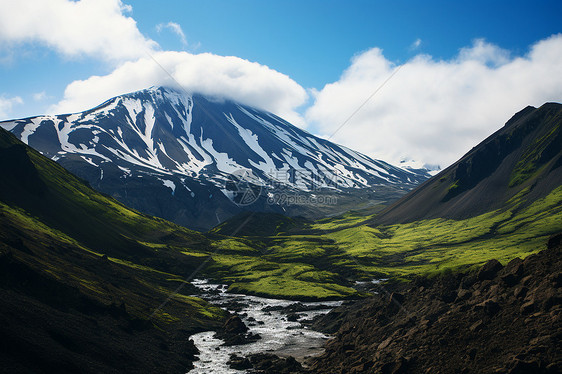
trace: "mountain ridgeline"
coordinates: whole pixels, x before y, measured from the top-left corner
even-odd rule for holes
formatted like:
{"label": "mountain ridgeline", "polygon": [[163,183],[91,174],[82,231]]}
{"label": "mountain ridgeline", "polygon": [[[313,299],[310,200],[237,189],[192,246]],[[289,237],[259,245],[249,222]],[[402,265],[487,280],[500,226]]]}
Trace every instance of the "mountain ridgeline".
{"label": "mountain ridgeline", "polygon": [[[244,210],[272,212],[316,218],[366,204],[373,200],[384,202],[394,200],[429,177],[426,172],[401,169],[314,136],[267,112],[229,101],[213,100],[203,96],[169,88],[156,87],[112,98],[94,109],[68,115],[42,116],[0,123],[3,128],[9,130],[21,140],[88,182],[95,188],[142,212],[161,217],[191,228],[205,230]],[[287,203],[282,197],[298,195],[305,201],[325,195],[338,196],[329,204]],[[251,188],[253,195],[250,200],[241,200],[245,189]],[[239,186],[241,180],[251,186]]]}
{"label": "mountain ridgeline", "polygon": [[548,103],[538,108],[528,107],[514,115],[503,127],[474,148],[458,161],[391,206],[372,220],[376,224],[403,223],[424,219],[441,218],[464,219],[505,207],[511,202],[525,198],[521,208],[547,195],[562,183],[562,104]]}

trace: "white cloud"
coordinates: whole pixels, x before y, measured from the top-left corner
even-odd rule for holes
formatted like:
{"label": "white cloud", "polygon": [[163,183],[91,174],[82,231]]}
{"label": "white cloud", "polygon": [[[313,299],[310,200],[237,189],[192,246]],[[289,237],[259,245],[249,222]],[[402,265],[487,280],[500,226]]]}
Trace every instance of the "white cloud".
{"label": "white cloud", "polygon": [[122,3],[121,0],[83,0],[79,1],[63,0],[18,0],[16,1],[2,1],[0,7],[0,43],[7,45],[16,45],[21,43],[38,42],[51,48],[68,57],[88,56],[103,59],[109,61],[116,61],[135,58],[145,55],[147,50],[158,48],[156,42],[146,38],[139,31],[134,19],[123,14],[131,11],[131,7]]}
{"label": "white cloud", "polygon": [[[49,108],[52,113],[76,112],[91,108],[114,96],[156,85],[174,85],[176,81],[189,91],[230,99],[270,111],[297,125],[304,126],[305,122],[296,110],[311,96],[315,100],[305,114],[309,129],[324,136],[332,134],[397,68],[401,69],[335,136],[333,140],[377,158],[397,163],[402,159],[412,159],[431,164],[448,165],[502,125],[510,116],[527,105],[538,106],[547,101],[562,101],[562,33],[532,45],[528,54],[522,57],[512,57],[509,52],[481,39],[476,40],[450,60],[438,60],[422,53],[399,67],[387,60],[380,49],[374,48],[355,56],[338,81],[327,85],[320,90],[311,89],[307,91],[289,77],[265,66],[236,57],[166,51],[159,51],[157,43],[142,35],[130,14],[133,8],[119,0],[18,0],[0,2],[0,46],[6,56],[0,56],[0,63],[9,63],[13,58],[14,47],[29,43],[38,43],[54,50],[66,57],[89,57],[113,63],[116,68],[109,74],[72,82],[66,88],[63,100]],[[20,97],[0,97],[0,116],[8,116],[14,105],[24,103]],[[179,24],[169,22],[156,27],[161,30],[169,29],[178,35],[183,44],[188,44]],[[411,50],[419,50],[423,40],[417,39],[410,45]],[[35,101],[45,100],[44,92],[32,96]]]}
{"label": "white cloud", "polygon": [[159,24],[155,27],[159,33],[164,29],[166,28],[170,30],[174,33],[179,37],[182,44],[185,48],[188,45],[186,37],[180,25],[176,23],[172,22],[169,22],[165,24]]}
{"label": "white cloud", "polygon": [[483,39],[475,39],[471,47],[465,47],[460,49],[458,57],[458,62],[471,61],[477,61],[483,64],[493,66],[500,66],[509,62],[510,60],[510,52],[492,44],[488,43]]}
{"label": "white cloud", "polygon": [[47,97],[47,95],[45,91],[41,91],[43,92],[34,93],[32,96],[34,101],[42,101],[46,99]]}
{"label": "white cloud", "polygon": [[307,100],[307,93],[301,86],[287,76],[265,66],[236,57],[215,55],[207,53],[199,54],[167,51],[154,53],[154,60],[147,57],[124,63],[106,76],[93,76],[85,80],[75,81],[68,85],[62,101],[49,109],[53,113],[67,113],[85,110],[93,107],[113,96],[158,85],[176,86],[176,81],[188,91],[216,97],[230,99],[272,112],[297,125],[303,125],[303,120],[295,110]]}
{"label": "white cloud", "polygon": [[[377,158],[396,163],[403,159],[413,159],[423,163],[449,165],[489,135],[498,129],[515,113],[528,105],[539,106],[548,101],[562,102],[562,33],[533,44],[526,56],[512,58],[507,51],[482,40],[475,40],[472,46],[461,49],[456,57],[450,60],[435,60],[429,55],[419,55],[401,66],[399,72],[336,134],[332,140]],[[306,113],[306,119],[315,131],[330,136],[398,67],[387,60],[380,49],[374,48],[353,58],[349,67],[336,82],[327,85],[315,94],[315,101]]]}
{"label": "white cloud", "polygon": [[410,46],[410,50],[418,50],[422,43],[422,40],[419,38],[417,38]]}
{"label": "white cloud", "polygon": [[4,95],[0,96],[0,120],[4,119],[8,119],[8,117],[14,105],[23,104],[23,100],[18,96],[9,98],[7,98]]}

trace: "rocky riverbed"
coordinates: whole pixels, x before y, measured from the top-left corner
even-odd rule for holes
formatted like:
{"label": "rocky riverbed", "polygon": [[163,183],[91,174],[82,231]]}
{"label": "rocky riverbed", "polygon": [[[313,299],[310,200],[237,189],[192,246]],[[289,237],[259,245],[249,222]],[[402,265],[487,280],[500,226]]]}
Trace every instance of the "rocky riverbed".
{"label": "rocky riverbed", "polygon": [[203,279],[191,282],[203,292],[199,296],[235,314],[225,325],[225,329],[230,331],[217,333],[209,331],[196,334],[191,337],[200,352],[198,361],[194,362],[195,367],[188,374],[229,374],[244,373],[251,368],[270,368],[280,373],[284,371],[295,372],[312,357],[322,353],[324,343],[329,337],[325,334],[311,329],[310,325],[315,318],[342,304],[340,301],[302,303],[298,302],[227,293],[226,285],[212,284]]}

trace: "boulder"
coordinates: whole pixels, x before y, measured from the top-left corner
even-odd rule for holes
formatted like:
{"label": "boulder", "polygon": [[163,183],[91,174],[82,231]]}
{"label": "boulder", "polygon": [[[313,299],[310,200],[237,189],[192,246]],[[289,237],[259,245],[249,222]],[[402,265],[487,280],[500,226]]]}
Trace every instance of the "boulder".
{"label": "boulder", "polygon": [[492,259],[485,263],[479,270],[477,276],[478,280],[482,281],[485,280],[490,280],[494,278],[497,274],[503,267],[499,261],[495,259]]}
{"label": "boulder", "polygon": [[562,302],[562,297],[558,291],[560,290],[552,289],[548,289],[543,296],[544,301],[543,301],[542,305],[542,309],[546,311],[550,310],[553,307],[561,304]]}
{"label": "boulder", "polygon": [[237,356],[236,354],[232,354],[229,359],[230,360],[226,363],[228,364],[230,368],[237,370],[244,370],[252,368],[252,365],[248,358]]}
{"label": "boulder", "polygon": [[525,298],[529,290],[527,287],[523,286],[518,286],[520,287],[515,288],[514,292],[514,296],[517,298]]}
{"label": "boulder", "polygon": [[456,302],[463,301],[469,299],[472,295],[473,294],[469,291],[461,288],[461,289],[458,290],[457,295]]}
{"label": "boulder", "polygon": [[529,314],[535,310],[536,308],[536,303],[534,299],[531,300],[523,304],[520,308],[521,315],[522,314]]}
{"label": "boulder", "polygon": [[493,315],[497,313],[501,308],[497,300],[493,299],[488,299],[481,303],[475,305],[474,309],[477,310],[484,310],[485,313],[489,315]]}
{"label": "boulder", "polygon": [[296,313],[292,313],[288,315],[287,316],[287,321],[292,322],[297,322],[300,317],[300,315]]}
{"label": "boulder", "polygon": [[390,296],[389,301],[391,305],[393,304],[401,306],[401,305],[404,301],[404,295],[401,295],[403,294],[397,292],[393,292]]}
{"label": "boulder", "polygon": [[303,371],[301,364],[296,361],[293,357],[281,358],[275,355],[266,353],[259,353],[248,356],[248,358],[254,369],[255,369],[266,374],[280,374],[299,373]]}
{"label": "boulder", "polygon": [[562,271],[559,271],[554,273],[549,276],[549,280],[553,283],[554,287],[558,288],[562,287]]}
{"label": "boulder", "polygon": [[502,281],[509,287],[515,286],[519,282],[522,277],[524,273],[524,269],[523,262],[520,258],[515,258],[509,262],[503,270],[501,277]]}
{"label": "boulder", "polygon": [[478,320],[478,321],[471,325],[469,329],[471,332],[475,332],[479,330],[483,327],[483,322],[482,320]]}
{"label": "boulder", "polygon": [[242,334],[248,331],[248,328],[244,323],[239,316],[236,315],[231,317],[225,322],[224,327],[225,332],[231,334]]}

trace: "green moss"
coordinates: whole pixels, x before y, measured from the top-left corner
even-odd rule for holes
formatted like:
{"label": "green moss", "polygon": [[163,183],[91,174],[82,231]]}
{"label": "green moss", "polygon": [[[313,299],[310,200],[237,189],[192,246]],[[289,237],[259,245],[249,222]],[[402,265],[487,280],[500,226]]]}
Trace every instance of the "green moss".
{"label": "green moss", "polygon": [[535,140],[526,150],[523,154],[513,170],[510,179],[509,186],[514,187],[530,179],[540,173],[543,163],[541,159],[542,154],[548,147],[557,146],[552,144],[554,138],[554,142],[556,141],[557,135],[560,131],[560,124],[557,124],[545,135]]}
{"label": "green moss", "polygon": [[319,270],[312,265],[303,263],[292,263],[276,262],[249,256],[233,256],[218,254],[213,257],[216,263],[209,269],[210,273],[231,284],[229,291],[247,293],[269,297],[305,300],[315,300],[355,297],[359,294],[352,288],[339,284],[341,282],[337,274],[326,271]]}
{"label": "green moss", "polygon": [[525,196],[531,191],[531,187],[527,186],[521,190],[515,195],[509,199],[506,203],[506,206],[513,208],[517,207],[517,206],[525,201]]}
{"label": "green moss", "polygon": [[313,259],[319,259],[327,255],[333,246],[330,242],[326,243],[318,242],[318,238],[314,236],[313,240],[309,240],[305,237],[287,237],[273,241],[271,246],[264,251],[264,254],[267,254],[267,258],[285,262],[301,262],[305,260],[315,261]]}
{"label": "green moss", "polygon": [[316,300],[339,299],[354,297],[358,297],[359,293],[354,289],[336,284],[318,283],[313,283],[285,277],[265,277],[253,282],[238,282],[234,283],[230,286],[229,291],[238,293],[253,294],[260,296],[304,300]]}
{"label": "green moss", "polygon": [[158,310],[160,311],[156,311],[154,315],[157,320],[166,324],[175,323],[177,323],[181,321],[179,317],[173,316],[168,313]]}
{"label": "green moss", "polygon": [[455,191],[459,188],[459,180],[455,180],[454,183],[449,186],[448,191],[449,192],[451,193]]}
{"label": "green moss", "polygon": [[212,242],[212,247],[219,251],[223,253],[234,253],[249,254],[259,252],[256,248],[249,246],[247,241],[242,240],[244,239],[232,238],[226,238],[222,239],[216,240]]}
{"label": "green moss", "polygon": [[33,217],[23,209],[9,206],[6,204],[0,201],[0,213],[5,216],[16,226],[24,228],[34,232],[38,235],[46,235],[57,239],[62,242],[78,246],[81,246],[79,242],[64,233],[45,224],[35,217]]}
{"label": "green moss", "polygon": [[334,218],[329,218],[320,220],[315,223],[308,226],[307,228],[310,230],[325,232],[336,230],[340,230],[346,228],[358,225],[362,223],[366,222],[371,219],[375,215],[364,215],[352,212],[349,212]]}
{"label": "green moss", "polygon": [[[237,265],[229,267],[238,271],[230,274],[229,281],[236,282],[236,289],[258,292],[259,287],[267,287],[269,295],[278,292],[286,296],[292,292],[304,297],[296,289],[304,285],[293,286],[287,281],[273,282],[275,278],[286,278],[288,262],[295,262],[295,269],[300,269],[297,263],[304,262],[313,266],[312,272],[291,273],[294,280],[311,282],[312,286],[334,283],[343,285],[342,280],[333,274],[346,274],[353,279],[387,278],[404,279],[419,274],[437,274],[447,271],[469,268],[493,258],[506,262],[516,257],[525,257],[543,248],[549,235],[562,231],[562,187],[556,189],[546,198],[539,200],[522,210],[518,208],[524,201],[528,190],[524,189],[509,201],[510,209],[494,211],[464,220],[439,219],[423,220],[406,224],[372,227],[362,224],[358,217],[338,217],[332,221],[324,220],[318,225],[310,225],[310,234],[277,236],[258,261],[269,262],[267,271],[257,271],[256,257],[238,258]],[[330,228],[321,234],[317,232],[318,227]]]}
{"label": "green moss", "polygon": [[221,321],[228,316],[228,313],[224,310],[200,298],[177,294],[172,297],[176,300],[181,302],[185,304],[190,307],[185,311],[189,316],[201,319],[208,319],[216,321]]}
{"label": "green moss", "polygon": [[498,229],[498,233],[505,235],[525,230],[536,235],[553,233],[561,228],[562,208],[562,186],[552,191],[547,197],[540,199],[521,211],[509,221],[501,225]]}

